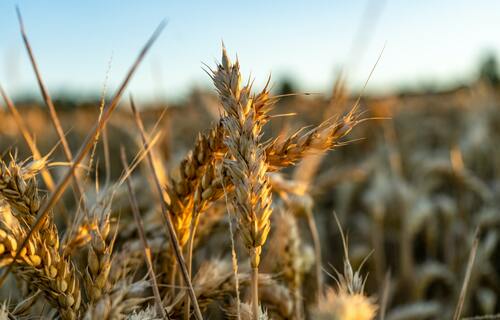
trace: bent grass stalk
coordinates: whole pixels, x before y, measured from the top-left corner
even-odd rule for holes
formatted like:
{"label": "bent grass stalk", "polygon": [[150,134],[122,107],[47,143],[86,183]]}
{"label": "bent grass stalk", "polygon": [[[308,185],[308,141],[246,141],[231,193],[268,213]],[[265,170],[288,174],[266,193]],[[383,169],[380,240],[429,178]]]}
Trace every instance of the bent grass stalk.
{"label": "bent grass stalk", "polygon": [[[162,217],[164,218],[164,224],[167,228],[167,232],[169,237],[179,266],[181,270],[182,276],[185,283],[188,287],[188,292],[193,303],[195,317],[199,320],[203,319],[189,275],[182,253],[172,221],[167,209],[166,204],[167,202],[158,178],[158,174],[154,165],[151,153],[147,152],[147,161],[154,178],[155,186],[159,194],[162,213]],[[144,149],[148,149],[149,144],[147,139],[142,121],[133,101],[132,97],[130,97],[130,105],[135,118],[136,124],[139,129],[144,147]]]}
{"label": "bent grass stalk", "polygon": [[[20,27],[21,34],[36,77],[41,92],[46,105],[49,109],[50,116],[57,134],[61,143],[66,159],[70,164],[73,159],[73,155],[71,151],[54,105],[42,78],[36,60],[26,33],[20,10],[17,6],[16,8],[17,15]],[[76,203],[80,203],[84,212],[87,212],[83,189],[75,172],[73,172],[72,177],[74,181],[74,191],[76,199]]]}
{"label": "bent grass stalk", "polygon": [[130,170],[126,160],[125,150],[122,147],[121,152],[122,164],[126,173],[127,178],[126,179],[127,187],[135,223],[136,223],[143,249],[144,257],[146,261],[149,275],[151,280],[151,284],[156,302],[158,311],[162,314],[163,318],[170,319],[170,317],[163,306],[154,270],[153,265],[151,254],[151,249],[148,243],[144,233],[144,229],[143,224],[141,219],[136,197],[131,184],[129,174]]}

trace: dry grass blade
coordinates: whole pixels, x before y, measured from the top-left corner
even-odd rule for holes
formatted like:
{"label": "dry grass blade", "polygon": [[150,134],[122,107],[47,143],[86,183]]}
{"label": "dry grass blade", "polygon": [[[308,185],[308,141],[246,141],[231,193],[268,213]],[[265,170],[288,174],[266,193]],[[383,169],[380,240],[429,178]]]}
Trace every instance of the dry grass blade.
{"label": "dry grass blade", "polygon": [[[147,161],[154,178],[155,185],[159,194],[162,213],[169,237],[179,266],[185,283],[188,287],[188,292],[193,303],[195,317],[199,320],[203,319],[189,275],[188,269],[187,269],[172,221],[167,209],[165,196],[161,187],[153,161],[151,154],[147,152]],[[130,105],[134,114],[136,122],[140,132],[142,141],[145,149],[149,149],[149,145],[141,118],[135,107],[132,97],[130,97]]]}
{"label": "dry grass blade", "polygon": [[473,242],[472,247],[470,252],[465,275],[462,286],[457,306],[454,313],[453,320],[459,320],[461,315],[462,310],[465,300],[465,296],[467,292],[468,285],[472,272],[476,256],[479,243],[479,233],[481,229],[477,228],[474,234]]}
{"label": "dry grass blade", "polygon": [[144,253],[144,257],[146,261],[149,275],[151,280],[151,284],[157,305],[158,312],[159,310],[164,318],[171,319],[163,306],[163,305],[158,287],[158,285],[153,267],[151,255],[151,250],[148,244],[144,233],[144,229],[139,210],[136,197],[133,191],[132,186],[130,181],[129,170],[124,149],[122,147],[121,152],[122,164],[126,173],[127,178],[126,181],[129,195],[129,199],[131,204],[133,216],[138,230],[141,242],[143,246]]}
{"label": "dry grass blade", "polygon": [[[33,234],[39,230],[48,216],[50,211],[55,205],[60,198],[67,187],[76,169],[92,147],[95,140],[99,133],[104,127],[119,103],[120,99],[132,76],[142,60],[153,44],[165,26],[163,21],[157,28],[146,43],[133,64],[111,102],[107,107],[100,121],[95,126],[84,142],[81,148],[68,171],[58,184],[55,190],[47,200],[43,204],[38,213],[35,224],[32,226],[30,231],[18,249],[14,260],[19,257],[20,252],[25,248]],[[11,263],[0,279],[0,288],[5,281],[12,268],[13,264]]]}
{"label": "dry grass blade", "polygon": [[[16,7],[16,10],[23,40],[36,76],[38,84],[44,100],[49,109],[51,119],[55,128],[63,148],[64,153],[68,162],[73,161],[73,156],[63,130],[58,116],[51,98],[45,85],[42,78],[26,33],[19,7]],[[74,182],[74,190],[76,199],[76,203],[81,203],[83,211],[86,212],[86,207],[83,190],[75,171],[72,175]]]}

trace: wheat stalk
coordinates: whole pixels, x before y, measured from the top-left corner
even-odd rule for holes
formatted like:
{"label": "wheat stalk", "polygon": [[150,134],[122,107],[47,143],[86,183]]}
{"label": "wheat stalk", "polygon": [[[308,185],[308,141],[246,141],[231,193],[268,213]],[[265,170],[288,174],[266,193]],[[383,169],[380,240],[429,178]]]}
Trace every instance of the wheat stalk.
{"label": "wheat stalk", "polygon": [[[179,242],[182,248],[188,242],[187,260],[188,272],[191,276],[192,255],[194,240],[199,220],[200,213],[204,212],[210,203],[220,198],[223,194],[223,182],[216,178],[217,169],[218,165],[213,162],[227,150],[223,140],[226,134],[222,119],[217,125],[203,135],[199,135],[193,149],[180,164],[179,171],[180,179],[171,179],[171,187],[166,189],[170,199],[169,210],[173,220]],[[267,119],[266,113],[268,113],[270,102],[267,86],[256,97],[255,108],[263,121]],[[232,77],[239,75],[239,69],[234,69],[232,74],[218,68],[212,77],[214,82],[227,81]],[[221,87],[221,97],[229,93]],[[190,302],[186,302],[187,308]],[[214,80],[219,77],[219,81]]]}
{"label": "wheat stalk", "polygon": [[[154,296],[156,300],[157,307],[156,309],[162,314],[163,318],[170,319],[163,306],[161,299],[157,281],[155,273],[153,268],[153,264],[151,254],[151,249],[145,236],[144,231],[143,223],[141,219],[136,197],[133,191],[132,186],[129,175],[128,174],[126,179],[130,202],[131,204],[135,222],[136,223],[144,254],[144,258],[146,261],[148,268],[148,272],[153,290]],[[126,172],[129,172],[129,168],[126,159],[125,151],[122,147],[121,152],[122,164]]]}
{"label": "wheat stalk", "polygon": [[[159,181],[159,177],[152,158],[151,153],[148,152],[146,156],[149,167],[152,173],[157,191],[160,196],[160,202],[162,213],[163,221],[173,249],[178,264],[180,268],[183,279],[187,287],[190,298],[193,303],[195,317],[199,320],[203,320],[202,315],[196,299],[195,293],[191,281],[185,262],[182,255],[182,250],[177,237],[173,224],[172,219],[168,212],[166,204],[167,203],[161,186]],[[132,97],[130,97],[130,104],[135,120],[137,126],[140,132],[142,142],[145,150],[149,150],[149,144],[142,121],[133,101]]]}
{"label": "wheat stalk", "polygon": [[218,67],[218,71],[213,77],[215,86],[218,90],[222,105],[227,115],[223,122],[227,135],[224,140],[228,150],[227,156],[224,160],[225,173],[229,176],[235,189],[231,201],[238,219],[238,227],[244,244],[249,252],[252,271],[252,307],[254,319],[258,319],[259,306],[258,289],[258,270],[260,262],[261,251],[270,230],[271,202],[271,191],[267,176],[267,166],[264,153],[260,142],[262,126],[265,120],[255,107],[250,93],[251,85],[241,88],[241,79],[238,62],[232,65],[224,48],[222,58],[222,62]]}
{"label": "wheat stalk", "polygon": [[[285,281],[288,287],[293,293],[293,312],[298,319],[303,318],[302,301],[302,295],[301,290],[304,273],[304,259],[301,250],[302,243],[299,232],[296,218],[289,212],[281,210],[274,220],[275,228],[270,241],[270,248],[266,257],[266,262],[274,264],[273,269],[278,272]],[[280,259],[274,259],[278,255]]]}

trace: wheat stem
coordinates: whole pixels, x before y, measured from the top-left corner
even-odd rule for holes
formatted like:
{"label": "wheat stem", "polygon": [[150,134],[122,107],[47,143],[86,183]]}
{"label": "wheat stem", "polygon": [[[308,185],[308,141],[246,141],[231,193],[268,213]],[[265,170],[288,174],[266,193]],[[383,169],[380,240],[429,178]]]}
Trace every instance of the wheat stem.
{"label": "wheat stem", "polygon": [[[193,216],[190,232],[188,243],[187,254],[187,264],[189,276],[191,279],[192,275],[192,267],[193,251],[195,235],[199,224],[199,220],[200,216],[199,212],[195,211],[195,207],[193,207]],[[190,302],[188,298],[189,297],[186,297],[185,306],[185,312],[184,314],[185,320],[189,320]]]}
{"label": "wheat stem", "polygon": [[[153,267],[152,259],[151,254],[151,249],[148,243],[144,233],[144,229],[140,214],[138,205],[137,200],[130,181],[130,177],[127,173],[127,180],[126,178],[128,192],[134,218],[135,223],[136,223],[143,249],[144,257],[146,261],[153,291],[157,306],[158,311],[161,313],[164,319],[170,319],[169,315],[166,312],[162,302],[155,273]],[[129,172],[129,168],[126,159],[125,151],[122,147],[121,152],[122,164],[126,172]]]}
{"label": "wheat stem", "polygon": [[[181,270],[182,277],[185,283],[188,287],[188,292],[193,303],[195,317],[199,320],[203,319],[196,297],[188,271],[183,257],[181,248],[174,229],[172,221],[167,209],[165,196],[162,188],[160,184],[157,171],[154,165],[150,151],[147,154],[147,162],[152,173],[157,191],[160,197],[160,201],[162,212],[162,217],[164,217],[164,224],[166,225],[168,234],[179,266]],[[132,97],[130,97],[130,105],[135,118],[136,125],[139,129],[144,149],[148,149],[149,143],[147,139],[142,121],[133,101]]]}
{"label": "wheat stem", "polygon": [[258,320],[259,318],[259,291],[258,286],[259,268],[257,267],[252,267],[251,289],[252,295],[251,301],[252,303],[252,315],[254,320]]}
{"label": "wheat stem", "polygon": [[315,264],[315,272],[317,292],[317,299],[321,298],[322,292],[323,283],[322,276],[322,260],[321,247],[321,243],[317,226],[315,221],[313,212],[311,211],[306,213],[308,227],[311,233],[311,237],[313,241],[315,256],[316,263]]}

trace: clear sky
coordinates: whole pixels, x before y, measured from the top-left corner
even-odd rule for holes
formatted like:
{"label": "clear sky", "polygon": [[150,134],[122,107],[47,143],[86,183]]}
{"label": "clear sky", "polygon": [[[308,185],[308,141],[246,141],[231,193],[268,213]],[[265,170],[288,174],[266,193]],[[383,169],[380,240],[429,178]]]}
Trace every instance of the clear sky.
{"label": "clear sky", "polygon": [[441,83],[459,82],[472,75],[481,56],[487,50],[500,51],[500,1],[496,0],[418,0],[388,0],[384,2],[375,0],[333,1],[200,1],[54,0],[22,1],[0,0],[0,82],[14,96],[37,88],[21,39],[14,9],[16,4],[20,6],[30,40],[49,90],[54,93],[67,92],[85,95],[100,91],[109,68],[108,86],[113,90],[122,78],[140,48],[160,21],[166,17],[169,23],[131,84],[130,91],[143,98],[181,97],[194,86],[209,86],[209,78],[202,70],[202,62],[212,66],[219,57],[222,39],[232,56],[238,55],[244,73],[263,81],[271,71],[275,81],[286,75],[297,79],[301,89],[329,93],[337,69],[346,64],[351,85],[358,86],[363,83],[382,49],[386,45],[382,58],[369,85],[372,90],[388,90],[434,82]]}

